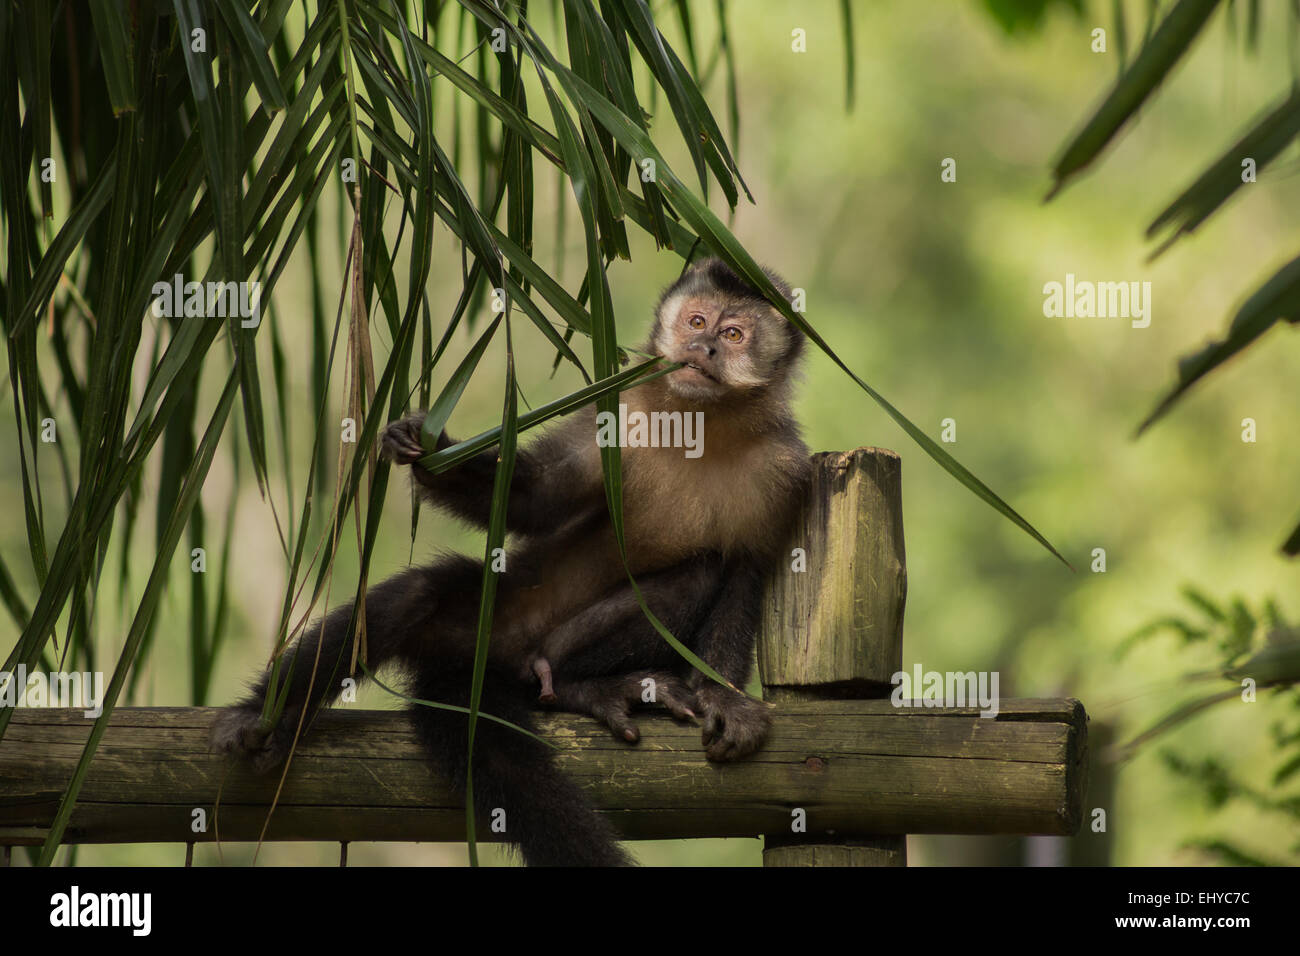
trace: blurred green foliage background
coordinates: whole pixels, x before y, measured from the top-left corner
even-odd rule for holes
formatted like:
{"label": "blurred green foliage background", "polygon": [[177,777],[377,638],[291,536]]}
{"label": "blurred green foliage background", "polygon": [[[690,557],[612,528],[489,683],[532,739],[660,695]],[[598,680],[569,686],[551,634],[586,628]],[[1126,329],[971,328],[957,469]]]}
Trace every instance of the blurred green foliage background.
{"label": "blurred green foliage background", "polygon": [[[953,454],[1040,529],[1079,569],[1073,574],[930,462],[821,354],[810,355],[796,408],[814,450],[886,445],[902,453],[909,582],[904,663],[936,670],[1000,670],[1003,696],[1079,696],[1094,721],[1130,738],[1166,712],[1182,693],[1181,675],[1212,664],[1210,649],[1177,653],[1167,638],[1145,643],[1118,663],[1114,652],[1128,633],[1177,606],[1184,583],[1218,595],[1276,596],[1287,616],[1300,615],[1296,567],[1277,553],[1296,506],[1300,357],[1291,332],[1278,332],[1204,383],[1168,418],[1135,443],[1132,430],[1172,381],[1174,359],[1222,329],[1241,297],[1294,254],[1300,187],[1294,155],[1271,168],[1213,223],[1150,266],[1141,228],[1275,96],[1289,56],[1284,31],[1265,32],[1253,57],[1215,21],[1184,66],[1095,170],[1044,206],[1050,159],[1116,76],[1116,53],[1091,53],[1091,29],[1112,27],[1108,17],[1051,8],[1037,33],[1005,34],[981,3],[855,3],[856,103],[845,111],[843,38],[837,4],[754,0],[734,7],[729,25],[739,73],[739,165],[758,202],[735,215],[731,226],[755,256],[807,291],[807,316],[849,365],[937,439],[943,418],[957,421]],[[208,704],[233,700],[251,671],[266,661],[286,572],[269,506],[249,480],[232,493],[233,432],[221,447],[202,496],[212,529],[234,508],[231,619]],[[1106,836],[1115,865],[1209,863],[1184,842],[1213,831],[1265,852],[1278,840],[1276,824],[1243,802],[1217,814],[1148,749],[1118,769]],[[1225,704],[1176,729],[1166,742],[1184,750],[1230,757],[1239,775],[1262,782],[1270,776],[1268,723],[1279,715],[1266,693],[1257,704]],[[1067,275],[1102,281],[1152,281],[1152,325],[1134,330],[1127,320],[1044,318],[1042,286]],[[413,545],[405,477],[394,477],[371,579],[444,548],[480,549],[479,539],[447,520],[425,514]],[[635,233],[632,262],[610,267],[621,340],[634,344],[647,326],[657,291],[677,275],[681,260]],[[190,704],[185,640],[188,588],[172,587],[163,603],[159,636],[133,704]],[[307,396],[309,355],[292,351],[296,327],[306,322],[306,256],[298,257],[265,320],[281,324],[301,405],[291,419],[296,495],[306,472],[313,411]],[[1018,839],[912,838],[912,864],[1029,860],[1033,853]],[[757,839],[636,844],[638,858],[649,864],[757,864]],[[461,437],[499,423],[504,351],[497,340],[450,423]],[[582,241],[570,195],[566,235],[554,249],[554,199],[539,208],[537,258],[574,292],[582,271]],[[534,407],[581,384],[569,367],[551,377],[551,352],[535,347],[519,353],[522,392]],[[435,325],[452,310],[459,290],[460,253],[440,226],[429,285]],[[352,845],[351,863],[463,863],[463,846]],[[78,863],[179,863],[183,847],[81,847]],[[260,863],[332,863],[337,846],[266,845]],[[98,606],[97,651],[115,658],[131,608]],[[348,233],[338,192],[323,199],[339,211],[338,272],[320,277],[330,309],[337,300]],[[18,506],[0,510],[0,548],[20,557],[27,546]],[[355,548],[341,551],[330,603],[350,599],[356,580]],[[18,462],[7,455],[0,464],[0,494],[19,502]],[[696,42],[706,63],[718,29],[703,8]],[[140,584],[152,558],[152,532],[136,534]],[[284,514],[284,462],[274,461],[270,495]],[[14,448],[12,399],[2,390],[4,446]],[[726,117],[720,71],[707,86],[717,116]],[[683,149],[664,136],[674,168],[690,168]],[[248,861],[251,846],[225,846],[225,861]],[[1092,548],[1106,549],[1106,573],[1090,572]],[[791,52],[792,29],[807,30],[807,53]],[[956,159],[957,182],[940,182],[940,162]],[[1258,442],[1242,443],[1241,421],[1258,422]],[[554,175],[539,168],[539,191],[553,198]],[[372,688],[362,706],[397,706]],[[17,583],[28,598],[37,592],[31,575]],[[216,861],[217,851],[200,846],[196,861]],[[451,352],[462,355],[471,339],[460,333]],[[378,350],[388,347],[381,323],[374,326]]]}

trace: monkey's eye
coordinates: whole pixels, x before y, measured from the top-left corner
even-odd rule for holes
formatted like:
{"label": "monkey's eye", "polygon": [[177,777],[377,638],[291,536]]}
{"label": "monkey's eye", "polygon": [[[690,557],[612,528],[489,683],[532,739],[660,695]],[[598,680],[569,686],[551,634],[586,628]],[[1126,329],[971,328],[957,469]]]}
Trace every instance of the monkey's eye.
{"label": "monkey's eye", "polygon": [[689,326],[694,329],[703,329],[706,323],[704,316],[698,313],[694,313],[689,316],[687,320]]}
{"label": "monkey's eye", "polygon": [[725,329],[721,332],[721,336],[728,341],[733,343],[741,341],[743,337],[743,332],[737,327],[732,326]]}

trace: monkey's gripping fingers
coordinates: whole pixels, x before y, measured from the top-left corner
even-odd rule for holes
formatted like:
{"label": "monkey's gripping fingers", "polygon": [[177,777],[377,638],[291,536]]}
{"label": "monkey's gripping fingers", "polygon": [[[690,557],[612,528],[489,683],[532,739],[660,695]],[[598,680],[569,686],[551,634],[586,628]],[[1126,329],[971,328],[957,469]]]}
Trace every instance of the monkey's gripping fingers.
{"label": "monkey's gripping fingers", "polygon": [[386,426],[381,439],[381,453],[396,465],[412,465],[427,454],[419,440],[424,417],[424,413],[414,413],[404,418],[390,423]]}
{"label": "monkey's gripping fingers", "polygon": [[554,685],[557,706],[565,710],[588,714],[605,723],[617,738],[635,744],[640,738],[639,729],[630,716],[633,707],[644,704],[664,706],[677,720],[695,719],[693,695],[682,680],[667,672],[642,672],[626,675],[567,682],[556,678]]}
{"label": "monkey's gripping fingers", "polygon": [[697,721],[695,696],[686,683],[670,673],[652,673],[638,677],[638,684],[641,688],[641,698],[643,701],[650,689],[645,683],[647,679],[653,682],[652,702],[664,706],[677,721]]}
{"label": "monkey's gripping fingers", "polygon": [[593,701],[590,712],[592,716],[606,724],[615,736],[631,744],[637,743],[640,737],[639,728],[630,718],[630,708],[627,701],[614,697]]}
{"label": "monkey's gripping fingers", "polygon": [[262,727],[260,707],[235,706],[222,709],[211,725],[209,736],[210,750],[231,755],[238,759],[248,761],[256,773],[264,773],[283,763],[291,747],[293,732],[297,722],[287,711],[276,726],[268,731]]}
{"label": "monkey's gripping fingers", "polygon": [[720,762],[740,759],[759,749],[770,728],[770,717],[766,705],[715,683],[699,688],[696,696],[703,713],[702,740],[708,759]]}

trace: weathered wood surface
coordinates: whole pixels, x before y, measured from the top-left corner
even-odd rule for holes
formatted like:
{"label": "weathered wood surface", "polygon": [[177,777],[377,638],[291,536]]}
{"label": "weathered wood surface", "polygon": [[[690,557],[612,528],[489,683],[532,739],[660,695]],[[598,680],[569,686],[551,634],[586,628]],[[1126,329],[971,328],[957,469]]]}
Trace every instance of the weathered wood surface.
{"label": "weathered wood surface", "polygon": [[[752,759],[718,766],[703,759],[697,728],[652,712],[641,714],[642,742],[629,748],[588,717],[544,715],[542,733],[557,746],[560,763],[629,839],[747,836],[788,831],[792,808],[807,811],[809,841],[869,833],[1070,834],[1081,819],[1082,763],[1086,747],[1086,717],[1076,700],[1003,700],[998,718],[981,718],[974,709],[895,709],[887,700],[786,703],[776,707],[770,740]],[[65,843],[256,840],[280,775],[260,777],[207,751],[207,730],[214,708],[121,708],[114,713],[74,810]],[[403,713],[342,710],[323,714],[295,757],[266,837],[276,840],[463,841],[462,803],[431,772]],[[18,709],[0,747],[0,844],[36,843],[42,839],[92,726],[79,710]],[[191,833],[194,809],[208,812],[208,832]],[[794,855],[849,854],[849,849],[799,849]]]}
{"label": "weathered wood surface", "polygon": [[[876,448],[860,448],[846,452],[824,452],[812,456],[811,489],[785,549],[785,561],[777,566],[766,582],[762,623],[758,639],[759,670],[766,700],[781,702],[804,702],[838,698],[882,698],[891,693],[891,677],[901,669],[904,610],[907,586],[901,499],[901,460],[895,452]],[[902,834],[916,828],[888,829],[871,841],[847,840],[865,831],[849,832],[833,846],[811,829],[795,833],[788,819],[781,831],[765,831],[764,866],[906,866],[906,839]],[[806,562],[800,567],[793,558],[796,547],[802,551]]]}
{"label": "weathered wood surface", "polygon": [[[907,586],[901,500],[901,460],[895,452],[876,448],[860,448],[847,452],[822,452],[812,456],[812,488],[784,552],[784,561],[767,581],[758,647],[759,670],[768,700],[805,699],[810,695],[841,698],[883,696],[891,692],[890,677],[901,669],[904,606]],[[806,571],[791,570],[791,549],[802,548],[806,556]]]}
{"label": "weathered wood surface", "polygon": [[900,852],[898,842],[904,838],[890,835],[845,839],[831,837],[824,842],[810,842],[806,834],[784,840],[769,834],[765,838],[763,866],[771,867],[907,867],[906,852]]}

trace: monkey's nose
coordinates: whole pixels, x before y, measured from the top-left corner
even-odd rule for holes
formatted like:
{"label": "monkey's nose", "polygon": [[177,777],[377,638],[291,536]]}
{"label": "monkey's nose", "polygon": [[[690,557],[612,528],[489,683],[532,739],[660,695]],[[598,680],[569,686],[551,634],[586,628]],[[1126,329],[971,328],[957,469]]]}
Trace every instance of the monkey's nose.
{"label": "monkey's nose", "polygon": [[715,357],[717,350],[716,346],[710,341],[700,338],[696,338],[689,343],[687,347],[687,352],[699,351],[704,352],[710,359]]}

